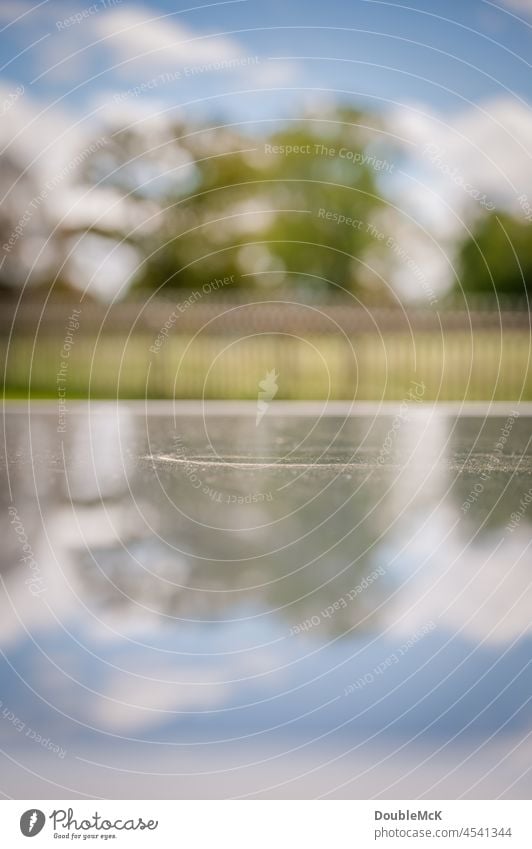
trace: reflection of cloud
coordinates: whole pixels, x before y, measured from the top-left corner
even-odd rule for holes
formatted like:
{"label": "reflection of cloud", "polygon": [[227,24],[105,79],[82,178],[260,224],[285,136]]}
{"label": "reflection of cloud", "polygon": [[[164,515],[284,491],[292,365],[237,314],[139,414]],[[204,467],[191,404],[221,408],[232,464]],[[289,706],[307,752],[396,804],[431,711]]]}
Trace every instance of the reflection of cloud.
{"label": "reflection of cloud", "polygon": [[[394,608],[394,621],[401,623],[407,633],[432,619],[453,632],[460,632],[471,641],[500,646],[509,645],[515,640],[531,633],[530,614],[532,591],[525,558],[528,540],[513,540],[494,554],[492,542],[480,546],[464,543],[463,537],[445,534],[441,521],[437,517],[425,526],[426,533],[406,547],[404,559],[400,563],[416,573],[407,587],[398,595]],[[419,569],[422,563],[430,563],[430,568]]]}
{"label": "reflection of cloud", "polygon": [[[122,494],[126,489],[126,478],[130,463],[126,448],[132,438],[133,426],[130,412],[124,409],[114,415],[110,412],[103,416],[96,413],[91,416],[78,421],[75,428],[69,430],[68,450],[76,460],[69,463],[68,472],[68,490],[70,499],[83,503],[98,501]],[[86,462],[80,463],[79,458],[85,458]]]}
{"label": "reflection of cloud", "polygon": [[0,5],[0,24],[8,24],[12,23],[26,14],[31,11],[33,7],[33,3],[27,3],[22,0],[4,0]]}
{"label": "reflection of cloud", "polygon": [[[98,699],[91,709],[91,713],[104,728],[119,731],[130,731],[153,725],[158,726],[165,717],[165,711],[180,711],[208,710],[223,705],[227,698],[228,688],[221,680],[222,663],[208,669],[202,666],[186,670],[187,682],[164,682],[171,674],[170,665],[157,668],[149,661],[143,666],[139,664],[136,668],[136,677],[128,677],[118,675],[110,677],[108,689],[104,690],[105,700]],[[146,675],[146,680],[137,677]],[[176,718],[168,714],[167,719]],[[163,679],[157,682],[154,678]]]}
{"label": "reflection of cloud", "polygon": [[[459,633],[473,644],[504,646],[519,638],[532,635],[530,616],[532,592],[527,556],[529,532],[508,540],[500,548],[489,534],[479,539],[457,522],[458,506],[445,497],[452,483],[451,474],[440,465],[442,447],[451,440],[454,421],[427,409],[413,410],[410,404],[411,421],[398,432],[409,462],[390,494],[402,519],[396,535],[381,547],[381,556],[389,560],[391,572],[402,579],[402,587],[393,600],[390,614],[394,632],[410,634],[431,620],[450,633]],[[427,511],[427,497],[438,507]],[[431,467],[430,482],[426,480],[426,469]]]}
{"label": "reflection of cloud", "polygon": [[135,60],[145,66],[155,66],[164,70],[171,67],[203,63],[210,63],[237,58],[242,53],[234,40],[221,36],[208,36],[189,29],[172,17],[154,18],[148,9],[116,8],[95,20],[94,25],[100,37],[110,39],[107,43],[121,61]]}
{"label": "reflection of cloud", "polygon": [[499,0],[502,4],[521,12],[532,13],[532,0]]}
{"label": "reflection of cloud", "polygon": [[[248,653],[228,654],[224,657],[197,656],[192,663],[186,659],[181,659],[176,648],[176,653],[168,656],[166,662],[154,663],[152,654],[139,657],[138,653],[129,661],[134,663],[134,675],[112,673],[101,691],[106,700],[97,699],[90,711],[106,729],[119,731],[124,730],[134,731],[151,726],[160,726],[161,722],[180,720],[173,712],[204,712],[234,705],[254,693],[260,705],[260,694],[270,693],[272,688],[284,680],[285,676],[282,666],[285,657],[281,651],[255,649]],[[110,659],[123,667],[124,658],[113,657],[111,652]],[[176,632],[176,647],[179,638]]]}

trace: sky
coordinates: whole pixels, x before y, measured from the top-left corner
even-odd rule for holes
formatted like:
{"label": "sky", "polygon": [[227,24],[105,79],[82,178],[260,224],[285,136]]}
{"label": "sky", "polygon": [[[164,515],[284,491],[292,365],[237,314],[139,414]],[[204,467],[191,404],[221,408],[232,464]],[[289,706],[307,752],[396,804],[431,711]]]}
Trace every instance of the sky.
{"label": "sky", "polygon": [[[118,0],[40,0],[1,0],[0,13],[0,146],[15,153],[24,167],[40,167],[43,176],[59,172],[62,164],[109,120],[138,124],[155,117],[163,121],[177,115],[238,124],[241,130],[254,131],[301,114],[302,110],[324,111],[331,102],[343,101],[380,115],[392,137],[404,151],[405,161],[381,187],[391,201],[400,203],[437,240],[453,239],[458,229],[492,204],[522,215],[522,194],[532,200],[532,106],[532,0],[439,0],[410,0],[292,1],[227,0],[218,3]],[[434,280],[448,273],[448,262],[430,258],[423,256]]]}
{"label": "sky", "polygon": [[[92,3],[54,2],[29,3],[24,0],[3,0],[0,9],[0,58],[4,82],[11,88],[22,82],[31,95],[42,104],[57,101],[70,110],[84,113],[119,92],[152,79],[159,73],[169,73],[218,60],[256,57],[257,64],[219,72],[196,73],[159,86],[156,99],[172,107],[199,98],[211,98],[210,107],[226,114],[273,115],[306,91],[332,91],[367,108],[380,110],[415,101],[447,115],[482,101],[509,96],[530,104],[532,85],[529,60],[532,55],[532,0],[506,0],[497,4],[483,0],[399,3],[376,0],[331,0],[326,3],[237,0],[215,3],[132,2],[128,0],[96,0]],[[284,95],[245,96],[236,92],[271,88],[291,89],[294,98]]]}

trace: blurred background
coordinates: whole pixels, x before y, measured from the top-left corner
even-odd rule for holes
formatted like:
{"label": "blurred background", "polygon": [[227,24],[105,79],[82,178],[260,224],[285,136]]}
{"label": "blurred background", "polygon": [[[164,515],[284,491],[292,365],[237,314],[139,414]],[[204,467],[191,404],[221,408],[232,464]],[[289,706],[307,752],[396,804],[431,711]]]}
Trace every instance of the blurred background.
{"label": "blurred background", "polygon": [[235,0],[177,11],[170,2],[30,2],[6,0],[0,10],[0,147],[0,318],[5,390],[8,398],[55,398],[64,408],[69,398],[256,398],[258,381],[274,367],[279,376],[277,398],[401,399],[414,377],[425,385],[424,399],[531,399],[529,289],[532,277],[532,128],[530,64],[532,4],[529,0],[447,2],[436,11],[430,0],[417,0],[407,8],[396,2],[293,3]]}
{"label": "blurred background", "polygon": [[[0,747],[5,795],[26,798],[221,798],[230,797],[531,798],[531,585],[532,455],[530,352],[529,288],[532,284],[532,80],[532,0],[356,0],[187,3],[123,0],[3,0],[0,4],[0,340],[4,364],[3,485],[0,641]],[[494,405],[428,404],[434,400],[504,402]],[[248,399],[249,403],[172,403],[202,399]],[[170,403],[111,403],[115,399],[170,399]]]}

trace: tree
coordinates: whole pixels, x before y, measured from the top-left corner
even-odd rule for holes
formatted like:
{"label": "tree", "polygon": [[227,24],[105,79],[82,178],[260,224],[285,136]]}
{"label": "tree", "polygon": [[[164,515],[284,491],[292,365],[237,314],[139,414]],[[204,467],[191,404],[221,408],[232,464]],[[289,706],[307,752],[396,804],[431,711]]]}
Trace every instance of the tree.
{"label": "tree", "polygon": [[[167,160],[173,149],[178,160],[185,158],[181,181],[169,178],[180,169],[170,172],[165,189],[157,198],[156,224],[137,236],[146,259],[137,278],[137,287],[162,290],[168,287],[194,288],[215,277],[234,275],[235,285],[266,290],[295,285],[321,294],[335,284],[354,292],[359,291],[360,260],[373,238],[368,229],[374,212],[382,206],[376,179],[380,160],[365,153],[371,136],[360,113],[346,109],[333,111],[326,117],[305,117],[283,126],[268,138],[245,135],[223,125],[211,128],[176,125],[171,131],[172,140],[163,146]],[[114,179],[120,181],[121,191],[135,183],[132,169],[163,155],[152,143],[142,153],[142,139],[132,140],[130,131],[123,141],[124,151]],[[145,202],[137,188],[131,202]],[[120,136],[115,135],[115,142],[120,146]]]}
{"label": "tree", "polygon": [[486,293],[505,295],[524,296],[532,287],[532,224],[518,220],[504,213],[493,213],[483,218],[475,231],[473,238],[469,238],[463,243],[459,256],[459,281],[465,292]]}

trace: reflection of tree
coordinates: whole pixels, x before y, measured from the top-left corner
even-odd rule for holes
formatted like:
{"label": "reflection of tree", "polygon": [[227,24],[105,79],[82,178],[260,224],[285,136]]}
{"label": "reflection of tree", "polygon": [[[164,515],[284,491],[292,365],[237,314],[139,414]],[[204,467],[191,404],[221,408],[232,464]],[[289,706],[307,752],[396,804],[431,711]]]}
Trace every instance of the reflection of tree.
{"label": "reflection of tree", "polygon": [[40,420],[39,425],[32,434],[31,451],[30,446],[28,421],[22,415],[4,417],[1,437],[6,449],[0,475],[2,498],[2,509],[0,513],[0,531],[2,535],[2,555],[0,559],[0,571],[5,574],[11,571],[14,577],[27,577],[27,567],[21,559],[25,553],[13,529],[8,512],[9,506],[15,509],[34,557],[38,557],[45,535],[46,520],[63,497],[64,485],[60,475],[61,463],[59,456],[53,449],[56,422],[50,417]]}
{"label": "reflection of tree", "polygon": [[[372,558],[366,555],[357,559],[357,553],[377,534],[364,523],[354,536],[336,546],[339,535],[346,530],[346,514],[341,512],[323,531],[277,553],[259,556],[273,546],[271,537],[267,546],[255,545],[256,558],[250,557],[248,547],[228,533],[207,534],[200,528],[189,526],[176,533],[175,522],[161,504],[159,533],[169,541],[192,552],[184,556],[154,538],[142,540],[123,538],[119,546],[91,546],[90,551],[78,551],[77,559],[80,576],[91,596],[112,607],[128,607],[131,599],[138,607],[177,617],[221,620],[228,617],[276,609],[289,626],[317,613],[351,591],[374,567]],[[339,635],[367,617],[369,625],[376,598],[383,599],[384,579],[359,595],[330,619],[324,619],[324,629]],[[292,531],[295,536],[311,531],[317,519],[323,518],[323,505],[303,511],[302,518],[293,522]],[[262,521],[268,521],[269,504],[262,514]],[[351,505],[352,518],[356,518],[356,507]],[[329,547],[332,551],[320,556]],[[202,559],[194,557],[196,551]]]}
{"label": "reflection of tree", "polygon": [[[526,419],[515,421],[502,453],[497,453],[496,448],[506,421],[506,417],[489,417],[482,425],[477,418],[463,417],[454,422],[450,443],[452,452],[452,467],[455,480],[452,490],[452,498],[457,512],[469,527],[492,529],[501,529],[505,527],[524,493],[532,484],[532,477],[527,444],[530,438],[530,431]],[[532,517],[525,514],[522,521],[531,521]],[[477,441],[474,449],[471,443]]]}
{"label": "reflection of tree", "polygon": [[[370,508],[382,496],[383,471],[363,483],[368,474],[364,465],[340,474],[316,467],[305,473],[286,465],[273,469],[248,470],[199,466],[196,471],[202,486],[196,489],[183,467],[156,463],[156,477],[151,461],[144,461],[129,481],[139,507],[124,498],[123,528],[138,526],[138,513],[149,516],[160,538],[145,529],[145,533],[123,531],[120,544],[92,545],[89,551],[77,551],[77,570],[88,591],[106,605],[127,608],[131,603],[168,615],[187,618],[219,619],[272,610],[286,622],[287,628],[315,614],[345,596],[379,565],[378,541],[391,516],[386,503],[373,513]],[[341,634],[364,620],[363,629],[369,626],[377,602],[386,599],[390,578],[382,575],[370,588],[356,595],[332,617],[323,619],[324,633]],[[352,422],[330,450],[338,457],[348,459],[360,438],[359,428]],[[255,436],[266,456],[274,454],[279,422]],[[228,497],[245,499],[250,493],[272,493],[272,498],[237,505]],[[319,441],[315,436],[298,453],[308,457]],[[252,451],[253,440],[240,435],[239,451]],[[193,445],[190,430],[185,441],[190,451]],[[155,428],[150,438],[157,444],[160,436]],[[203,441],[196,435],[196,444],[204,451]],[[222,446],[214,434],[217,451]],[[232,445],[231,432],[224,437]],[[330,424],[324,423],[322,437]]]}
{"label": "reflection of tree", "polygon": [[[163,415],[148,420],[149,444],[156,458],[148,458],[144,418],[124,411],[121,417],[99,415],[91,424],[84,416],[73,416],[63,437],[68,471],[68,488],[54,416],[35,414],[30,452],[28,427],[17,417],[8,417],[7,434],[14,499],[35,552],[41,551],[45,528],[55,553],[47,568],[68,571],[71,563],[86,598],[135,618],[150,609],[154,614],[215,621],[273,611],[272,621],[282,620],[289,629],[345,597],[371,572],[382,565],[386,573],[329,617],[321,617],[320,633],[335,635],[381,622],[374,612],[396,587],[394,554],[405,546],[409,569],[435,545],[429,533],[409,551],[409,541],[441,495],[442,481],[434,488],[434,454],[421,452],[414,423],[409,423],[413,441],[397,445],[383,466],[374,464],[392,421],[384,416],[372,424],[362,418],[351,418],[342,428],[336,418],[323,419],[314,433],[297,418],[265,417],[257,429],[254,415],[238,420],[216,416],[207,423],[211,447],[196,417],[179,419],[178,431],[188,456],[239,455],[245,457],[285,458],[285,463],[273,468],[244,469],[201,464],[195,467],[202,487],[194,486],[183,467],[155,459],[174,451],[175,423]],[[514,423],[499,470],[493,470],[481,496],[464,515],[459,510],[478,478],[478,467],[466,457],[478,435],[474,458],[485,466],[505,424],[504,416],[481,422],[475,417],[452,422],[451,455],[440,467],[449,478],[449,460],[455,482],[452,492],[453,514],[460,517],[459,535],[473,523],[478,528],[491,511],[484,529],[504,527],[530,482],[529,467],[502,493],[530,436],[525,418]],[[289,465],[290,458],[315,460],[328,444],[327,457],[356,463],[341,473],[318,465],[304,472]],[[18,563],[17,539],[5,522],[5,561]],[[409,506],[410,497],[431,468],[431,484],[424,483],[421,499]],[[414,445],[420,469],[404,467]],[[523,515],[520,531],[530,528],[532,509]],[[267,498],[244,501],[251,494],[272,494]],[[410,591],[403,596],[403,604],[411,605]]]}

